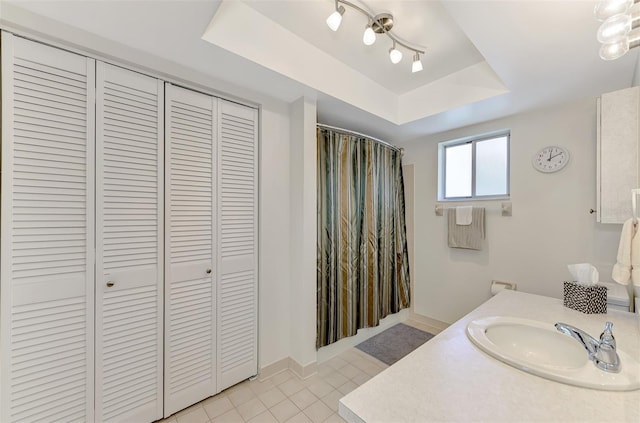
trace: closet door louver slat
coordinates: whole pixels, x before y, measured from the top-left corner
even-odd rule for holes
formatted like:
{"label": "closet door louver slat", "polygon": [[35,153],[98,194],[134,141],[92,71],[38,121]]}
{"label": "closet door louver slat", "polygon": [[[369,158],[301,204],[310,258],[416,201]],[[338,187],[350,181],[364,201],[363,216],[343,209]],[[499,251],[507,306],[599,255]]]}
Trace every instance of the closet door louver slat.
{"label": "closet door louver slat", "polygon": [[94,60],[25,40],[2,32],[2,90],[4,100],[2,114],[2,207],[1,342],[1,370],[0,397],[2,411],[0,421],[14,422],[67,421],[93,421],[93,248],[94,220],[92,163],[94,159]]}
{"label": "closet door louver slat", "polygon": [[257,373],[257,203],[257,110],[219,99],[219,110],[218,141],[220,150],[218,156],[218,255],[218,346],[218,390],[224,389]]}
{"label": "closet door louver slat", "polygon": [[163,367],[163,163],[164,157],[163,140],[164,92],[162,83],[156,79],[103,63],[98,63],[97,70],[96,132],[97,136],[96,187],[97,255],[96,276],[96,421],[153,421],[163,417],[162,371]]}
{"label": "closet door louver slat", "polygon": [[215,141],[216,113],[216,101],[213,97],[166,84],[167,139],[165,149],[166,247],[165,278],[165,313],[167,317],[165,325],[165,417],[216,393],[215,303],[214,266],[213,247],[215,243],[214,225],[216,220],[214,214],[216,198],[214,187],[216,147]]}

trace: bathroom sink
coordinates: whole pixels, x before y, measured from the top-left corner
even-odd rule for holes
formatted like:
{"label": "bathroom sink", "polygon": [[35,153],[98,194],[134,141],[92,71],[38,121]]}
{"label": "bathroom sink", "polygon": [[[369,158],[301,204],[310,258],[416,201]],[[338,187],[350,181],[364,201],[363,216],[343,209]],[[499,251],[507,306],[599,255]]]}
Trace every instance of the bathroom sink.
{"label": "bathroom sink", "polygon": [[589,358],[586,349],[578,342],[569,336],[557,331],[554,324],[519,318],[497,316],[478,319],[470,322],[467,327],[467,334],[470,340],[483,351],[493,357],[520,370],[552,380],[572,385],[601,390],[623,391],[640,389],[640,364],[632,357],[618,349],[621,365],[620,373],[611,373],[598,369]]}

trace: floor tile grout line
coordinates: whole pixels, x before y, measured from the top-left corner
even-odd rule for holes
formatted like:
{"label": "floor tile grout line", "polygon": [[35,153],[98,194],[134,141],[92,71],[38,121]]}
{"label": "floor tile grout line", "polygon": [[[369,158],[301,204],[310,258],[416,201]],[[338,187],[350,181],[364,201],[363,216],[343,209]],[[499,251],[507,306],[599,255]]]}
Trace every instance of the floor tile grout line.
{"label": "floor tile grout line", "polygon": [[[302,379],[296,374],[288,369],[261,381],[244,381],[239,384],[176,413],[165,420],[167,422],[178,423],[186,416],[201,409],[207,419],[207,423],[213,422],[225,415],[234,412],[244,423],[264,413],[268,413],[274,420],[278,421],[272,410],[279,405],[288,400],[298,413],[288,419],[301,414],[313,422],[318,415],[328,414],[322,421],[336,418],[341,419],[337,410],[337,404],[332,406],[333,402],[360,386],[356,380],[363,380],[364,383],[388,367],[386,364],[355,348],[352,348],[319,365],[330,368],[323,372],[319,372],[306,379]],[[206,410],[206,402],[213,400],[221,400],[226,397],[231,408],[214,417],[210,417]],[[260,411],[249,419],[244,419],[239,411],[240,407],[255,399],[264,410]],[[269,407],[261,396],[276,389],[283,397]],[[302,408],[291,399],[306,390],[307,400],[299,402],[304,404],[312,399],[314,400]],[[234,403],[230,397],[237,392],[242,392],[239,399]],[[258,388],[252,385],[266,383],[273,384],[268,388]],[[349,365],[350,378],[339,371]],[[310,387],[324,383],[323,389],[314,391]],[[353,364],[360,363],[363,358],[367,361],[361,368]],[[287,389],[290,395],[283,391],[282,386],[288,382]],[[314,382],[305,382],[312,378]],[[334,383],[329,383],[326,379],[330,379]],[[322,414],[313,414],[319,410]],[[332,399],[327,399],[331,396],[337,397]]]}

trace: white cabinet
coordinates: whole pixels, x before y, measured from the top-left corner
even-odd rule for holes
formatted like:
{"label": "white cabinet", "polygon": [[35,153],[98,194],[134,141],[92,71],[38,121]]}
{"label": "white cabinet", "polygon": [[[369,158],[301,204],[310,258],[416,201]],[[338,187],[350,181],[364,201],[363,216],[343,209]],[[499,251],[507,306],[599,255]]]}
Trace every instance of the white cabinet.
{"label": "white cabinet", "polygon": [[258,153],[257,146],[258,110],[167,84],[155,78],[34,42],[2,32],[2,156],[0,296],[0,421],[153,422],[214,394],[257,373]]}
{"label": "white cabinet", "polygon": [[603,94],[598,102],[598,111],[597,128],[598,132],[597,145],[597,221],[601,223],[622,223],[631,217],[631,190],[640,187],[639,155],[640,129],[640,87],[634,87],[622,90]]}
{"label": "white cabinet", "polygon": [[94,153],[94,60],[2,33],[2,153],[1,300],[0,421],[93,421],[94,303],[93,279],[94,209],[93,169]]}

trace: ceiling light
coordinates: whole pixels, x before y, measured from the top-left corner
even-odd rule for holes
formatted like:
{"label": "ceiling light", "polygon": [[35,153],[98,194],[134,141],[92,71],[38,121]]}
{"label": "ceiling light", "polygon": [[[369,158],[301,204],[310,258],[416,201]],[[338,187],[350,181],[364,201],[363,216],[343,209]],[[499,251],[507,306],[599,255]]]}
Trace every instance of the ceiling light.
{"label": "ceiling light", "polygon": [[376,40],[376,35],[374,31],[371,26],[371,23],[369,23],[366,28],[363,35],[363,43],[368,46],[374,44]]}
{"label": "ceiling light", "polygon": [[597,33],[597,39],[602,43],[609,43],[621,40],[622,38],[626,36],[631,29],[631,16],[624,14],[619,14],[609,18],[602,23]]}
{"label": "ceiling light", "polygon": [[632,0],[602,0],[595,6],[594,13],[595,16],[598,21],[604,21],[613,16],[620,14],[626,13],[631,6],[635,2]]}
{"label": "ceiling light", "polygon": [[419,53],[415,53],[413,58],[412,69],[412,73],[414,73],[419,72],[423,70],[423,66],[419,56]]}
{"label": "ceiling light", "polygon": [[343,13],[344,15],[345,9],[343,6],[338,6],[338,1],[336,1],[336,10],[327,18],[326,22],[330,29],[334,31],[338,30],[341,24],[342,18]]}
{"label": "ceiling light", "polygon": [[598,30],[597,34],[597,38],[602,44],[599,53],[600,57],[604,60],[613,60],[623,56],[627,53],[629,49],[637,47],[640,43],[640,0],[604,0],[597,4],[594,10],[594,14],[597,20],[604,21]]}
{"label": "ceiling light", "polygon": [[629,49],[628,42],[625,40],[604,44],[601,47],[599,53],[600,57],[604,60],[614,60],[622,56],[628,52]]}
{"label": "ceiling light", "polygon": [[395,40],[391,49],[390,47],[389,53],[390,59],[393,64],[397,64],[398,63],[402,60],[402,56],[403,56],[402,52],[396,48],[396,45]]}
{"label": "ceiling light", "polygon": [[[368,10],[347,0],[335,0],[335,10],[326,21],[330,29],[336,32],[341,23],[345,9],[342,5],[347,6],[366,16],[368,20],[368,23],[363,34],[363,43],[368,46],[376,43],[377,34],[384,34],[393,41],[393,46],[389,51],[390,60],[395,64],[402,60],[403,53],[398,49],[396,45],[401,46],[414,54],[414,60],[412,66],[412,71],[417,72],[422,70],[422,64],[419,58],[419,54],[424,54],[424,50],[416,48],[405,42],[390,32],[394,23],[394,17],[389,13],[382,13],[375,15],[371,14]],[[611,1],[623,1],[621,0],[608,0]]]}

